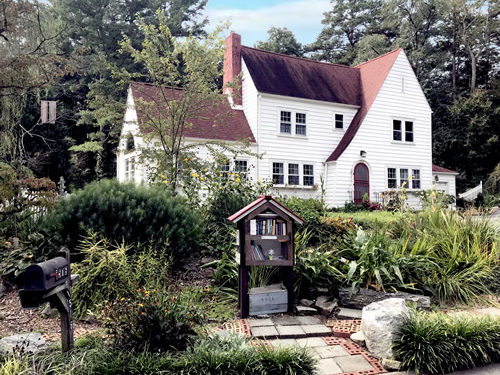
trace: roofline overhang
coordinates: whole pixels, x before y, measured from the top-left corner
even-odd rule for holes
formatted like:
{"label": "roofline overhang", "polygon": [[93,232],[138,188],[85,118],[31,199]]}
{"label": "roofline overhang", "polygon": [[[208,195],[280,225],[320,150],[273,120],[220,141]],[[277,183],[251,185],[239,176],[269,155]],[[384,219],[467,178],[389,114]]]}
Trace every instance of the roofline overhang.
{"label": "roofline overhang", "polygon": [[260,91],[256,91],[263,96],[265,96],[273,98],[284,99],[288,99],[292,98],[296,101],[301,101],[305,103],[312,103],[323,104],[333,106],[331,105],[339,106],[352,109],[358,109],[362,106],[349,104],[334,102],[317,100],[298,97],[281,95],[268,93]]}

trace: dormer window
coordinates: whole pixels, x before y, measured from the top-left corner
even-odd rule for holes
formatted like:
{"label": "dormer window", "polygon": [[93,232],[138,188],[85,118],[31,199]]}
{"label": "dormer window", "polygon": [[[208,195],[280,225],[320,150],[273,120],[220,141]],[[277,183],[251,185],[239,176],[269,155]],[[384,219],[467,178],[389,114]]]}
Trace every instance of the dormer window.
{"label": "dormer window", "polygon": [[344,118],[343,114],[335,114],[335,129],[343,129],[343,126]]}

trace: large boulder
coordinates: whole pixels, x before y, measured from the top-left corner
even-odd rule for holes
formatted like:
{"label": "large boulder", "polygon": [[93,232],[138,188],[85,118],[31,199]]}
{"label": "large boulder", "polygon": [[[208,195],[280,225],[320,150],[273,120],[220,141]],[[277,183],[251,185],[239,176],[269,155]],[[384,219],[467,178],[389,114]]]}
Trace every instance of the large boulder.
{"label": "large boulder", "polygon": [[43,336],[39,333],[26,333],[22,334],[18,334],[6,337],[0,339],[0,355],[6,355],[10,354],[14,352],[19,353],[36,353],[47,350],[48,346]]}
{"label": "large boulder", "polygon": [[369,289],[361,289],[356,293],[352,293],[351,288],[341,288],[339,291],[339,296],[341,305],[347,307],[358,309],[360,309],[372,303],[390,298],[402,298],[405,300],[416,304],[417,308],[428,310],[430,309],[430,297],[402,292],[388,293],[381,291],[376,291]]}
{"label": "large boulder", "polygon": [[374,357],[381,358],[393,359],[394,355],[392,349],[392,343],[397,331],[399,330],[405,318],[409,316],[410,312],[403,298],[391,298],[381,301],[372,303],[362,309],[362,315],[361,330],[365,338],[366,347]]}

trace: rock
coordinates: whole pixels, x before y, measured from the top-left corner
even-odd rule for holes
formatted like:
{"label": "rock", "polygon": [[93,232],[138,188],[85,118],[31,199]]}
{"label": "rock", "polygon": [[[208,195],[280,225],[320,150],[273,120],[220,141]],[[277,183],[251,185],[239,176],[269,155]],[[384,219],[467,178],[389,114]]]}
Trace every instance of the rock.
{"label": "rock", "polygon": [[320,287],[321,288],[317,288],[316,291],[319,294],[328,294],[329,292],[328,288]]}
{"label": "rock", "polygon": [[383,358],[381,362],[382,366],[387,370],[394,370],[399,371],[401,368],[401,362],[393,359]]}
{"label": "rock", "polygon": [[362,311],[363,310],[357,309],[353,309],[341,307],[340,309],[337,314],[336,313],[338,319],[361,319]]}
{"label": "rock", "polygon": [[298,305],[297,307],[296,305],[296,310],[298,315],[312,315],[317,314],[317,310],[316,309],[311,307]]}
{"label": "rock", "polygon": [[391,298],[403,298],[404,300],[416,303],[418,308],[428,310],[430,309],[430,297],[401,292],[391,293],[379,292],[368,289],[361,289],[355,294],[351,294],[351,288],[342,288],[339,292],[339,296],[341,305],[347,307],[361,309],[371,303]]}
{"label": "rock", "polygon": [[336,299],[330,299],[329,297],[325,296],[319,296],[316,301],[316,306],[322,314],[326,316],[330,316],[334,310],[338,305],[338,303]]}
{"label": "rock", "polygon": [[41,313],[42,315],[42,317],[47,318],[54,317],[58,315],[58,310],[53,308],[51,308],[50,303],[47,303]]}
{"label": "rock", "polygon": [[300,305],[305,306],[311,307],[314,303],[314,301],[307,299],[301,299],[299,302]]}
{"label": "rock", "polygon": [[49,347],[40,333],[26,333],[24,334],[18,334],[0,339],[0,354],[6,355],[14,352],[19,353],[36,353],[44,351]]}
{"label": "rock", "polygon": [[361,332],[363,331],[359,331],[352,334],[351,333],[350,339],[354,342],[360,345],[365,345],[365,338],[363,333]]}
{"label": "rock", "polygon": [[392,343],[397,332],[410,312],[403,298],[391,298],[385,300],[373,303],[363,308],[362,313],[361,331],[363,332],[367,348],[374,357],[381,358],[393,359]]}

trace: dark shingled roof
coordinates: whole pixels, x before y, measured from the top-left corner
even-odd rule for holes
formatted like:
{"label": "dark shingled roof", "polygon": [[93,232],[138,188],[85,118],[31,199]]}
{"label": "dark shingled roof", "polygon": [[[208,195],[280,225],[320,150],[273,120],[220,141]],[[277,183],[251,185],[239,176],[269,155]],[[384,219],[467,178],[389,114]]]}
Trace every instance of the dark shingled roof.
{"label": "dark shingled roof", "polygon": [[[244,114],[242,110],[232,109],[225,96],[221,96],[220,104],[213,107],[204,108],[199,115],[192,119],[187,120],[192,123],[192,127],[187,127],[184,132],[185,137],[194,138],[227,141],[246,141],[255,142],[255,139]],[[147,121],[147,115],[144,110],[137,102],[138,97],[146,102],[161,101],[162,96],[159,88],[151,84],[135,82],[132,82],[130,86],[132,94],[136,104],[135,107],[139,122],[143,123]],[[183,89],[173,88],[168,88],[165,92],[174,100],[179,98],[183,94]]]}
{"label": "dark shingled roof", "polygon": [[301,98],[361,106],[360,71],[347,66],[327,63],[270,52],[242,46],[241,55],[251,75],[253,81],[258,91],[264,93]]}
{"label": "dark shingled roof", "polygon": [[458,172],[442,167],[438,166],[433,164],[432,167],[432,172],[445,173],[458,174]]}

